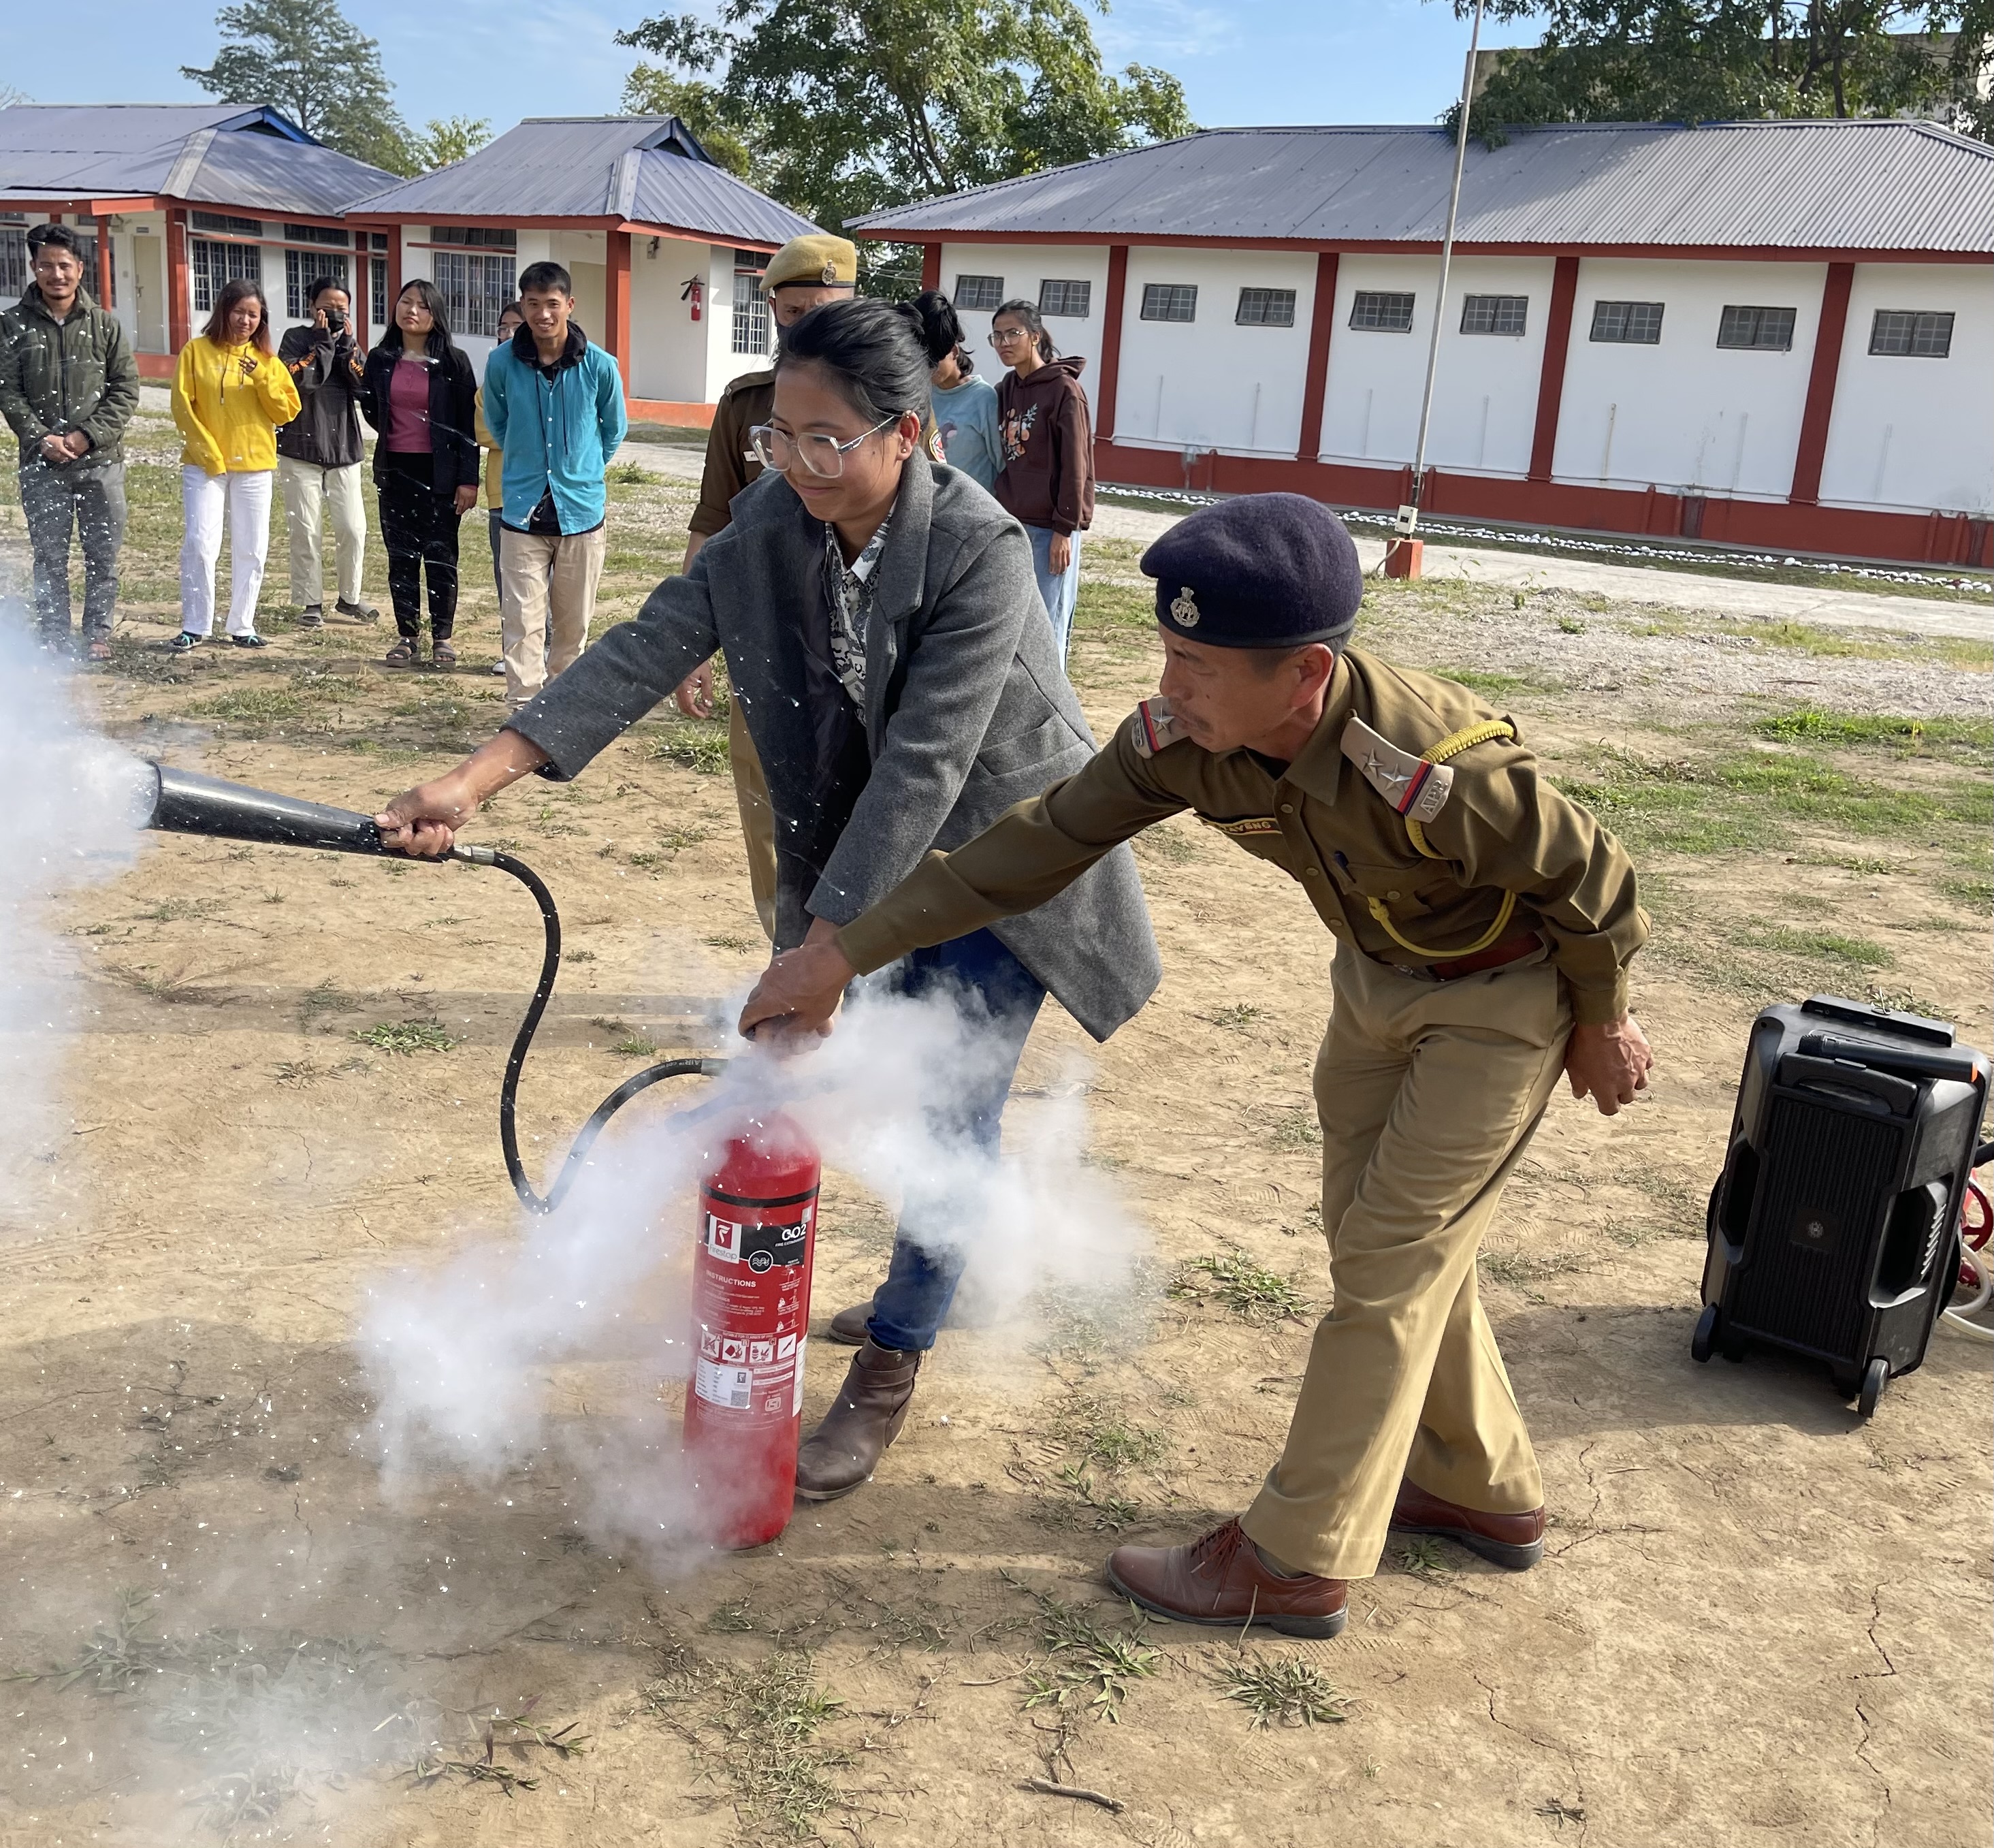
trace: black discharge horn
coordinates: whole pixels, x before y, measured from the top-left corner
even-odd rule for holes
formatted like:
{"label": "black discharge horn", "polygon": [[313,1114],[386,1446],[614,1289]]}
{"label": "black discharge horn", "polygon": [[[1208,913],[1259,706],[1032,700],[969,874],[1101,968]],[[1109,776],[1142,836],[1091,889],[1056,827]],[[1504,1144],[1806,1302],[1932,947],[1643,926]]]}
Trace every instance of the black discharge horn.
{"label": "black discharge horn", "polygon": [[[156,830],[204,835],[254,843],[377,855],[389,854],[372,819],[366,815],[161,764],[155,766],[158,793],[148,826]],[[458,845],[447,857],[483,864],[492,863],[492,850]]]}

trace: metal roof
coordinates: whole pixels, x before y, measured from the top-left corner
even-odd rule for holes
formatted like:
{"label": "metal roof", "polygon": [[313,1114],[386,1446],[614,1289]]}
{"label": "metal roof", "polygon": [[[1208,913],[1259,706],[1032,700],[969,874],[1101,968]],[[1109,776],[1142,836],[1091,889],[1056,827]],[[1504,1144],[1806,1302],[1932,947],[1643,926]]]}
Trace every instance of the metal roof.
{"label": "metal roof", "polygon": [[[1468,142],[1457,238],[1464,244],[1821,249],[1974,254],[1994,252],[1994,148],[1927,122],[1895,120],[1571,125],[1516,132],[1499,148]],[[869,237],[1063,235],[1243,242],[1437,244],[1443,233],[1453,158],[1452,137],[1438,127],[1324,127],[1218,129],[851,221],[851,228]]]}
{"label": "metal roof", "polygon": [[714,163],[675,117],[528,118],[463,160],[429,175],[390,186],[348,208],[361,216],[385,215],[425,222],[447,222],[454,218],[617,218],[694,231],[721,242],[779,244],[817,228],[810,221],[759,193]]}
{"label": "metal roof", "polygon": [[394,176],[319,145],[274,111],[236,105],[103,106],[19,105],[0,111],[0,200],[158,195],[200,204],[234,207],[270,216],[337,217],[358,196],[376,191]]}

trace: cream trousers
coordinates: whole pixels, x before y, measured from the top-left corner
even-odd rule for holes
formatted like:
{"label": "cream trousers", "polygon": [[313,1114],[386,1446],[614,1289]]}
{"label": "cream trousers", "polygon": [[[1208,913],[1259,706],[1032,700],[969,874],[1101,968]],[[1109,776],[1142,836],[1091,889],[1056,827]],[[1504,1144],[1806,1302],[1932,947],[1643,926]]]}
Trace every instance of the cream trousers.
{"label": "cream trousers", "polygon": [[570,667],[587,645],[598,585],[606,554],[606,528],[599,526],[590,533],[564,536],[529,534],[502,527],[500,535],[499,578],[502,645],[509,707],[516,711],[534,697],[549,680]]}
{"label": "cream trousers", "polygon": [[351,605],[360,602],[367,526],[360,463],[331,468],[280,454],[276,468],[286,514],[291,593],[293,602],[301,609],[322,605],[324,580],[322,547],[323,513],[330,511],[334,542],[337,598]]}

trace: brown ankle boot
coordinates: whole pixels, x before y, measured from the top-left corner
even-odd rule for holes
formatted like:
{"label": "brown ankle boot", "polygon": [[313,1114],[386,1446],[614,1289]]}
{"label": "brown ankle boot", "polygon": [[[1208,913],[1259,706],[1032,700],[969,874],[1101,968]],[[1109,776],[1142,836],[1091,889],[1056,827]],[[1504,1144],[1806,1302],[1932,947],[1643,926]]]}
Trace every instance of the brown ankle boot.
{"label": "brown ankle boot", "polygon": [[800,1448],[795,1494],[800,1500],[824,1501],[849,1493],[868,1481],[881,1455],[900,1431],[910,1407],[922,1356],[918,1351],[898,1352],[882,1348],[868,1338],[852,1361],[843,1386],[824,1419]]}

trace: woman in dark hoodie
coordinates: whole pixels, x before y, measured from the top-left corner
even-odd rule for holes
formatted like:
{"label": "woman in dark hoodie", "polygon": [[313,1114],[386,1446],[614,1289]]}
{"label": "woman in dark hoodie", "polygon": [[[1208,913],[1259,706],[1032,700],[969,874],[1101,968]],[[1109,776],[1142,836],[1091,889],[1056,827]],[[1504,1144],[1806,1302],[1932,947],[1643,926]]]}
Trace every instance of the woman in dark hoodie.
{"label": "woman in dark hoodie", "polygon": [[1025,526],[1032,546],[1036,583],[1052,625],[1059,657],[1064,664],[1079,579],[1080,534],[1091,524],[1095,486],[1089,406],[1078,378],[1085,363],[1084,357],[1060,358],[1036,306],[1021,300],[1003,303],[994,315],[991,342],[1009,371],[997,387],[1003,463],[992,491],[999,502]]}

